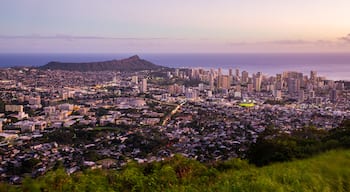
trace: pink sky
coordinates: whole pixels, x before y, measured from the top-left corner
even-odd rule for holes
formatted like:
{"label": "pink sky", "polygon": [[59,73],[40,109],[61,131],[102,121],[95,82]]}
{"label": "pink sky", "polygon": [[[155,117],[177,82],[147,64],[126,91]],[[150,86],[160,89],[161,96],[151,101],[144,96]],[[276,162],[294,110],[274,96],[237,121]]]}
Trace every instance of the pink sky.
{"label": "pink sky", "polygon": [[209,0],[179,0],[175,1],[153,0],[145,1],[99,0],[70,0],[52,1],[30,0],[5,0],[0,7],[0,53],[11,52],[150,52],[348,52],[350,48],[350,10],[350,0],[320,0],[316,1],[294,0],[250,0],[244,1],[222,0],[213,1]]}

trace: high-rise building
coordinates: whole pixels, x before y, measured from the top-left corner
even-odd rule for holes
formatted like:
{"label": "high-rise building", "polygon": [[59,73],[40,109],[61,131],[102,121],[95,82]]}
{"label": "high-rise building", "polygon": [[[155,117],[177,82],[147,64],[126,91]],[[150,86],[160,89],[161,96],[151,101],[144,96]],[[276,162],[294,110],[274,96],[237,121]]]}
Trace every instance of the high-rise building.
{"label": "high-rise building", "polygon": [[220,68],[218,68],[218,76],[222,75],[222,69]]}
{"label": "high-rise building", "polygon": [[236,68],[235,71],[235,75],[237,79],[241,76],[240,75],[239,69]]}
{"label": "high-rise building", "polygon": [[317,72],[315,71],[311,71],[310,74],[310,79],[313,83],[314,82],[317,80]]}
{"label": "high-rise building", "polygon": [[215,73],[214,69],[212,67],[210,70],[210,74],[214,75]]}
{"label": "high-rise building", "polygon": [[240,84],[235,86],[235,91],[240,92],[241,92],[241,85]]}
{"label": "high-rise building", "polygon": [[337,94],[337,90],[336,89],[332,89],[330,92],[330,100],[332,103],[336,103],[338,98]]}
{"label": "high-rise building", "polygon": [[260,77],[254,77],[253,82],[253,84],[255,91],[260,92],[261,88],[261,81]]}
{"label": "high-rise building", "polygon": [[268,84],[266,87],[267,92],[268,91],[271,91],[276,90],[276,86],[273,84]]}
{"label": "high-rise building", "polygon": [[190,88],[186,88],[185,93],[185,95],[187,99],[191,99],[195,100],[198,99],[198,94],[197,90],[192,89]]}
{"label": "high-rise building", "polygon": [[214,76],[215,75],[211,74],[209,76],[209,82],[210,90],[214,90]]}
{"label": "high-rise building", "polygon": [[302,76],[304,77],[299,78],[300,80],[300,84],[302,88],[306,88],[308,80],[308,79],[307,75]]}
{"label": "high-rise building", "polygon": [[191,79],[199,79],[200,74],[199,69],[197,69],[193,68],[192,70],[191,68]]}
{"label": "high-rise building", "polygon": [[309,98],[311,99],[315,98],[315,91],[311,90],[309,92]]}
{"label": "high-rise building", "polygon": [[324,81],[327,87],[331,89],[335,89],[335,85],[336,85],[334,81],[332,80],[327,80],[325,81]]}
{"label": "high-rise building", "polygon": [[131,79],[132,83],[133,83],[137,84],[138,82],[138,76],[132,76],[132,81]]}
{"label": "high-rise building", "polygon": [[231,67],[229,70],[229,76],[233,76],[233,69]]}
{"label": "high-rise building", "polygon": [[253,87],[254,89],[253,84],[249,83],[248,83],[247,86],[247,92],[249,93],[253,92]]}
{"label": "high-rise building", "polygon": [[338,82],[336,85],[336,89],[339,90],[344,90],[345,88],[345,83],[343,82]]}
{"label": "high-rise building", "polygon": [[305,95],[304,90],[300,90],[298,94],[298,101],[300,102],[304,102],[305,98]]}
{"label": "high-rise building", "polygon": [[302,79],[303,78],[303,74],[299,72],[291,71],[286,71],[284,72],[283,72],[282,76],[283,78],[287,78]]}
{"label": "high-rise building", "polygon": [[260,92],[261,90],[262,75],[259,71],[257,74],[258,75],[255,75],[253,79],[253,83],[255,91]]}
{"label": "high-rise building", "polygon": [[288,94],[291,96],[293,96],[300,91],[300,83],[299,79],[289,78],[288,79]]}
{"label": "high-rise building", "polygon": [[273,95],[275,99],[276,100],[281,100],[282,98],[282,91],[280,90],[275,90],[273,91]]}
{"label": "high-rise building", "polygon": [[278,90],[282,90],[283,88],[283,81],[276,81],[276,84],[275,89]]}
{"label": "high-rise building", "polygon": [[248,82],[249,74],[247,71],[242,71],[242,76],[241,80],[243,83],[247,83]]}
{"label": "high-rise building", "polygon": [[277,74],[276,77],[276,87],[275,85],[276,90],[282,90],[283,88],[283,83],[282,74]]}
{"label": "high-rise building", "polygon": [[199,83],[198,85],[198,89],[201,91],[205,90],[204,89],[204,84],[203,83]]}
{"label": "high-rise building", "polygon": [[168,89],[169,89],[169,93],[174,95],[175,94],[179,94],[183,93],[183,87],[179,85],[175,84],[171,85],[170,85]]}
{"label": "high-rise building", "polygon": [[294,87],[295,83],[294,85],[295,79],[291,78],[288,78],[287,84],[288,86],[288,93],[290,96],[294,94],[296,88]]}
{"label": "high-rise building", "polygon": [[218,88],[229,89],[230,87],[230,79],[228,75],[222,75],[218,77]]}
{"label": "high-rise building", "polygon": [[179,75],[179,68],[176,68],[175,71],[175,76],[178,77]]}
{"label": "high-rise building", "polygon": [[143,93],[147,92],[147,80],[145,77],[143,80],[142,78],[141,91]]}

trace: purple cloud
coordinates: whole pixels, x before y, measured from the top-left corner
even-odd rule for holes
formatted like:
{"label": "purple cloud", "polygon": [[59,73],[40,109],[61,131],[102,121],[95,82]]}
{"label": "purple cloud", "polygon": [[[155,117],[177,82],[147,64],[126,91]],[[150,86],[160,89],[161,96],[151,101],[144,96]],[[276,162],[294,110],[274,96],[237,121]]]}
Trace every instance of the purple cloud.
{"label": "purple cloud", "polygon": [[350,43],[350,34],[346,35],[348,36],[340,37],[339,40],[340,40],[347,43]]}
{"label": "purple cloud", "polygon": [[231,46],[238,46],[259,45],[305,45],[320,44],[325,42],[327,41],[313,41],[297,40],[299,39],[294,40],[290,40],[286,39],[288,40],[282,40],[270,41],[266,41],[248,42],[229,42],[228,44]]}
{"label": "purple cloud", "polygon": [[45,39],[62,40],[66,40],[70,41],[77,40],[168,40],[168,38],[161,37],[157,38],[133,38],[113,37],[93,36],[77,36],[61,34],[59,34],[52,36],[32,35],[0,35],[0,39]]}
{"label": "purple cloud", "polygon": [[296,39],[298,40],[280,40],[268,42],[266,43],[271,44],[275,44],[290,45],[295,45],[308,44],[312,44],[316,42],[310,41],[300,40]]}

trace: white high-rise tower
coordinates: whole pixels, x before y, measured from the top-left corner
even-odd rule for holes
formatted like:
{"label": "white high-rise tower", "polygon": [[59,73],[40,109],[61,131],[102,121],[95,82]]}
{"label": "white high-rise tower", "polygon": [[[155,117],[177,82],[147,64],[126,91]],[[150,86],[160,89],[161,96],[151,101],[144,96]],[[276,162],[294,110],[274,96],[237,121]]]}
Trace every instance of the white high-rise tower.
{"label": "white high-rise tower", "polygon": [[147,80],[145,77],[143,80],[142,78],[141,91],[143,93],[147,92]]}

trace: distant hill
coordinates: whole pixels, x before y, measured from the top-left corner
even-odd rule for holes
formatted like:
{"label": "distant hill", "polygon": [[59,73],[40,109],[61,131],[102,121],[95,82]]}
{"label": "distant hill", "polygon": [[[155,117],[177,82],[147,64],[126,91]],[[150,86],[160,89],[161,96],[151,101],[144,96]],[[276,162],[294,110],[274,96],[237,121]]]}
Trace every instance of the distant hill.
{"label": "distant hill", "polygon": [[154,70],[164,68],[166,68],[162,66],[156,65],[148,61],[138,58],[140,57],[136,55],[134,56],[120,60],[116,60],[96,62],[75,63],[55,62],[50,62],[47,64],[39,67],[39,69],[63,70],[78,71],[84,72],[91,71],[133,71],[150,70]]}

